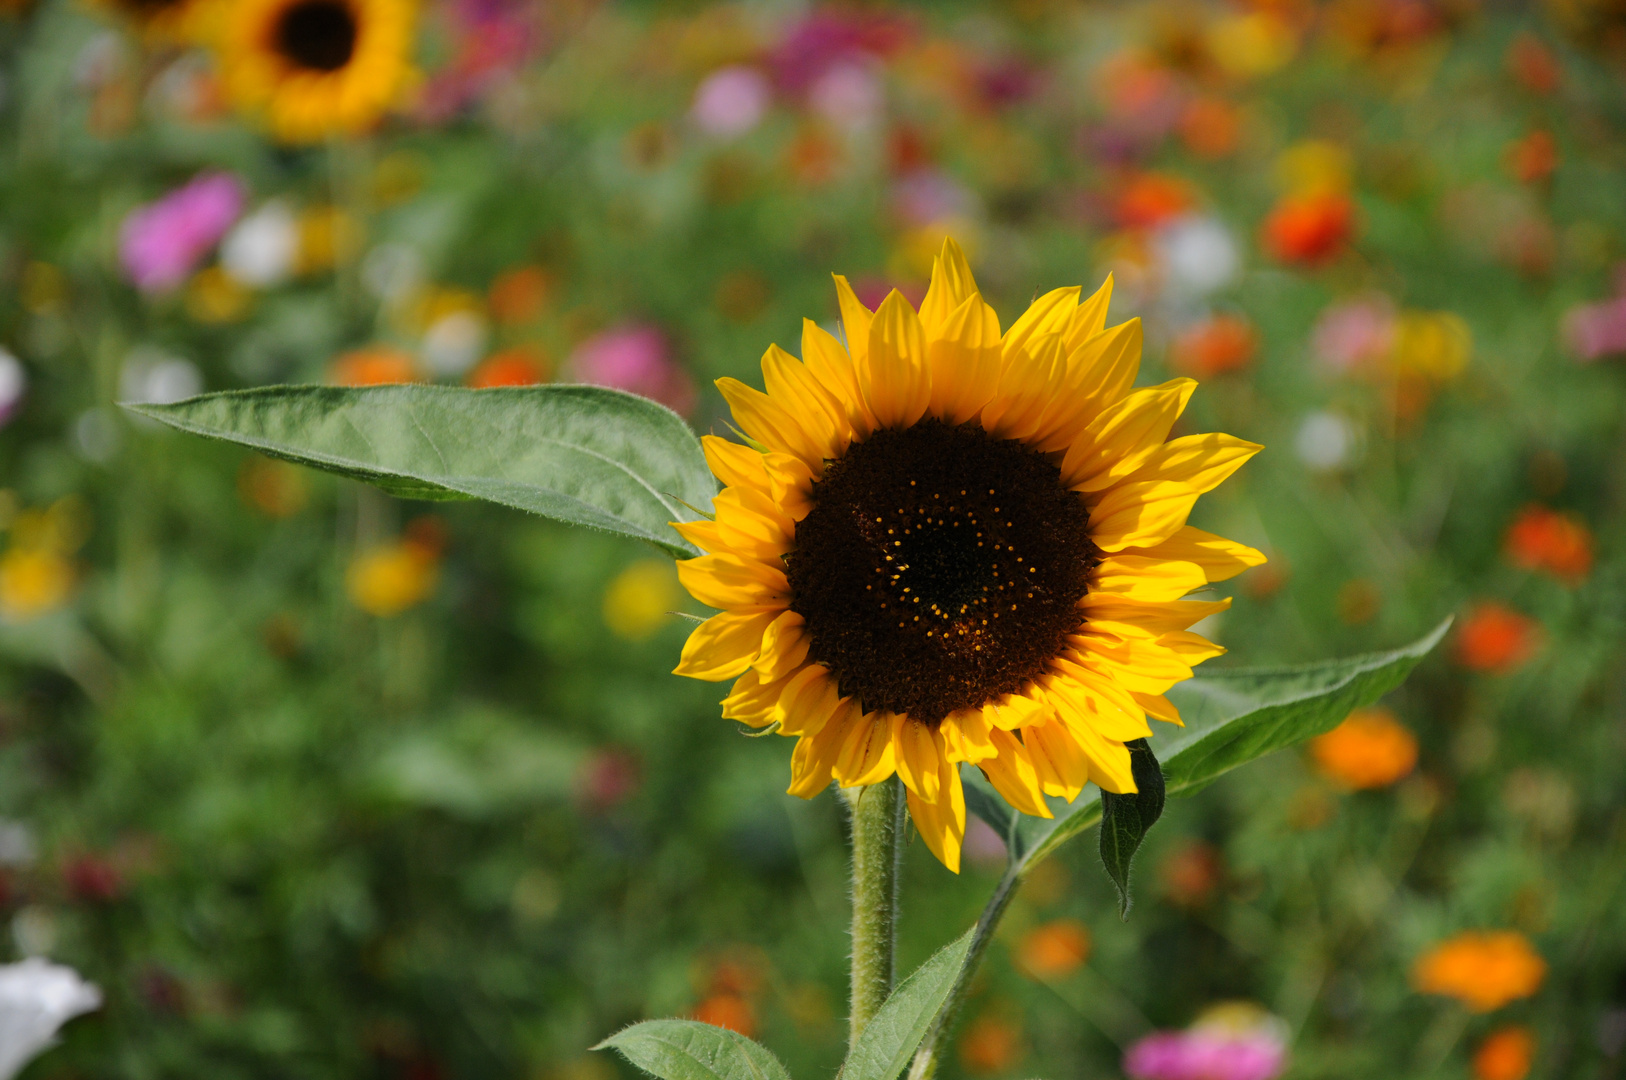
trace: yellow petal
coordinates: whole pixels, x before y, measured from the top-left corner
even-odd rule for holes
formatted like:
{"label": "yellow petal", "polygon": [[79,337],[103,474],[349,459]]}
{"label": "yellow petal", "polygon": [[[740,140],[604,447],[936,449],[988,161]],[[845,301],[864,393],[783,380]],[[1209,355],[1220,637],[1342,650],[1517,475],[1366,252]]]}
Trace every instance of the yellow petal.
{"label": "yellow petal", "polygon": [[1092,630],[1098,629],[1126,637],[1156,638],[1168,633],[1183,630],[1204,618],[1228,610],[1231,605],[1230,598],[1214,601],[1175,601],[1162,603],[1139,601],[1125,597],[1099,594],[1087,594],[1079,605],[1086,618],[1086,627]]}
{"label": "yellow petal", "polygon": [[1090,588],[1098,593],[1115,594],[1148,601],[1175,601],[1208,583],[1202,569],[1193,563],[1161,560],[1142,556],[1120,554],[1105,557],[1095,570]]}
{"label": "yellow petal", "polygon": [[1132,692],[1131,695],[1147,714],[1161,720],[1183,727],[1183,721],[1176,706],[1165,696]]}
{"label": "yellow petal", "polygon": [[1060,796],[1070,801],[1075,798],[1089,779],[1089,761],[1063,722],[1058,719],[1046,724],[1023,729],[1023,740],[1035,769],[1042,791],[1046,794]]}
{"label": "yellow petal", "polygon": [[836,286],[846,348],[857,369],[861,367],[867,355],[872,317],[872,313],[857,299],[846,278],[840,275],[833,275]]}
{"label": "yellow petal", "polygon": [[837,712],[841,702],[835,681],[821,664],[809,664],[787,679],[778,699],[769,713],[771,720],[779,723],[784,734],[790,735],[811,734],[825,727],[831,716]]}
{"label": "yellow petal", "polygon": [[763,489],[767,482],[762,453],[754,449],[713,435],[703,435],[701,439],[702,447],[711,470],[725,486],[746,486]]}
{"label": "yellow petal", "polygon": [[998,755],[979,762],[978,766],[1002,797],[1022,814],[1049,819],[1054,815],[1043,798],[1038,776],[1028,751],[1019,738],[1010,732],[997,729],[990,734]]}
{"label": "yellow petal", "polygon": [[1087,731],[1099,736],[1122,742],[1151,736],[1144,713],[1123,688],[1111,686],[1106,680],[1095,680],[1074,675],[1049,679],[1048,695],[1055,707],[1056,716],[1077,736]]}
{"label": "yellow petal", "polygon": [[852,432],[845,408],[802,363],[775,345],[769,348],[761,361],[767,395],[795,417],[815,449],[819,463],[840,456],[851,442]]}
{"label": "yellow petal", "polygon": [[1054,336],[1064,337],[1078,305],[1081,287],[1073,286],[1053,290],[1034,301],[1004,335],[1003,350],[1008,365],[1020,354],[1031,351],[1031,345],[1036,341]]}
{"label": "yellow petal", "polygon": [[1031,339],[1024,351],[1014,355],[1007,350],[1002,358],[1003,370],[995,395],[983,410],[981,420],[984,429],[998,437],[1034,442],[1042,419],[1063,389],[1067,373],[1066,359],[1059,333]]}
{"label": "yellow petal", "polygon": [[854,719],[848,722],[847,729],[834,769],[834,775],[843,787],[866,786],[878,783],[894,772],[894,749],[891,736],[890,725],[882,714],[875,713],[859,715],[856,708],[852,711]]}
{"label": "yellow petal", "polygon": [[1182,378],[1131,393],[1102,410],[1068,449],[1062,465],[1062,484],[1085,492],[1100,490],[1138,470],[1158,446],[1162,445],[1197,385],[1195,380]]}
{"label": "yellow petal", "polygon": [[1026,693],[1013,693],[985,707],[993,711],[992,723],[1000,729],[1011,731],[1048,721],[1050,713],[1048,706]]}
{"label": "yellow petal", "polygon": [[909,809],[917,829],[931,851],[952,872],[958,873],[965,828],[965,810],[963,790],[957,766],[942,762],[937,785],[943,796],[935,801],[919,797],[912,788],[906,792]]}
{"label": "yellow petal", "polygon": [[774,722],[774,714],[789,678],[771,681],[763,680],[755,670],[747,670],[736,681],[729,694],[722,702],[722,716],[726,719],[733,719],[753,727],[765,727]]}
{"label": "yellow petal", "polygon": [[758,610],[730,611],[716,615],[695,627],[683,646],[680,662],[674,670],[674,674],[710,681],[722,681],[738,677],[756,660],[762,648],[765,632],[782,614],[776,607]]}
{"label": "yellow petal", "polygon": [[1138,789],[1133,776],[1129,751],[1122,744],[1103,742],[1091,748],[1095,752],[1088,755],[1090,780],[1103,790],[1117,794],[1135,793]]}
{"label": "yellow petal", "polygon": [[704,551],[712,553],[727,552],[738,554],[724,538],[718,525],[713,521],[702,520],[693,522],[668,522],[670,526],[688,541]]}
{"label": "yellow petal", "polygon": [[928,802],[935,801],[938,795],[939,766],[943,759],[940,734],[927,725],[901,714],[889,714],[895,755],[896,771],[907,787]]}
{"label": "yellow petal", "polygon": [[841,724],[832,724],[815,734],[801,736],[794,749],[791,763],[792,781],[787,792],[798,797],[811,800],[829,786],[832,781],[834,763],[840,747]]}
{"label": "yellow petal", "polygon": [[1264,554],[1250,547],[1203,531],[1188,525],[1160,544],[1150,548],[1132,549],[1129,553],[1193,563],[1202,568],[1208,581],[1215,582],[1226,580],[1249,568],[1264,564],[1267,560]]}
{"label": "yellow petal", "polygon": [[923,416],[931,400],[931,385],[923,333],[917,314],[900,292],[893,290],[882,303],[870,324],[868,354],[857,362],[859,384],[872,413],[881,427],[905,428],[912,425]]}
{"label": "yellow petal", "polygon": [[972,297],[978,295],[978,290],[963,251],[953,237],[945,237],[942,253],[935,258],[929,288],[921,305],[919,314],[928,340],[942,335],[941,330],[953,313]]}
{"label": "yellow petal", "polygon": [[1113,290],[1114,278],[1110,273],[1095,294],[1081,303],[1072,313],[1065,339],[1066,350],[1070,353],[1098,334],[1104,329]]}
{"label": "yellow petal", "polygon": [[794,454],[810,464],[822,465],[824,458],[817,436],[805,427],[799,418],[766,394],[760,392],[733,378],[716,379],[716,386],[729,405],[735,421],[745,434],[771,451]]}
{"label": "yellow petal", "polygon": [[774,566],[792,545],[794,525],[768,495],[750,487],[740,486],[726,488],[714,498],[716,532],[728,550],[743,557]]}
{"label": "yellow petal", "polygon": [[960,711],[945,718],[940,726],[949,761],[976,763],[997,753],[991,738],[992,725],[985,708],[979,707]]}
{"label": "yellow petal", "polygon": [[939,337],[928,339],[927,351],[931,386],[930,413],[956,425],[975,418],[996,394],[1001,374],[1000,334],[997,313],[978,296],[969,297],[954,311],[944,318]]}
{"label": "yellow petal", "polygon": [[874,418],[869,412],[858,383],[856,367],[850,354],[840,341],[811,320],[804,319],[802,344],[803,364],[842,407],[856,438],[866,437],[875,427]]}
{"label": "yellow petal", "polygon": [[722,609],[748,607],[783,606],[789,595],[789,585],[782,571],[766,564],[732,555],[709,555],[677,562],[680,581],[692,596],[711,607]]}
{"label": "yellow petal", "polygon": [[804,618],[794,611],[784,610],[773,619],[760,640],[760,653],[751,664],[765,680],[773,680],[789,674],[805,662],[811,641],[804,631]]}
{"label": "yellow petal", "polygon": [[[791,454],[770,453],[762,456],[767,476],[769,498],[785,517],[794,522],[802,520],[812,508],[811,489],[816,473],[808,463]],[[795,535],[792,527],[789,535]],[[822,467],[817,474],[822,475]]]}
{"label": "yellow petal", "polygon": [[1262,450],[1263,446],[1220,433],[1210,433],[1182,437],[1163,444],[1156,449],[1142,468],[1129,479],[1136,481],[1176,482],[1187,485],[1199,493],[1211,490],[1226,479],[1253,456]]}
{"label": "yellow petal", "polygon": [[1193,667],[1209,659],[1225,654],[1227,650],[1196,633],[1186,632],[1173,632],[1158,639],[1158,644],[1170,650],[1187,666]]}
{"label": "yellow petal", "polygon": [[1067,352],[1063,341],[1064,362],[1061,375],[1045,398],[1046,408],[1035,425],[1033,439],[1044,452],[1065,451],[1081,437],[1087,425],[1104,409],[1128,393],[1137,374],[1141,355],[1142,335],[1140,319],[1134,319],[1097,335],[1072,352]]}

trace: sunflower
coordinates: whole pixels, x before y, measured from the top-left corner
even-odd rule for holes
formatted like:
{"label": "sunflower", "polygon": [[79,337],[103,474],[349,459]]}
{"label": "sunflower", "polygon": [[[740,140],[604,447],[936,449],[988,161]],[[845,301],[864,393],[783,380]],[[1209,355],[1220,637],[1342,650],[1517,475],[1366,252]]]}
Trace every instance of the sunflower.
{"label": "sunflower", "polygon": [[1185,525],[1192,504],[1262,448],[1220,433],[1167,438],[1196,384],[1188,378],[1133,390],[1142,348],[1139,320],[1105,328],[1111,281],[1082,303],[1076,286],[1045,294],[1003,334],[995,311],[981,298],[960,247],[946,241],[919,312],[894,290],[872,314],[836,276],[845,342],[805,320],[801,361],[772,346],[762,360],[766,394],[728,378],[717,382],[750,446],[704,436],[707,461],[723,484],[712,519],[674,526],[707,554],[678,563],[681,581],[698,600],[723,611],[695,627],[675,672],[712,681],[736,680],[721,709],[726,717],[795,738],[790,793],[810,799],[833,781],[850,788],[900,775],[913,821],[936,857],[957,872],[966,819],[959,764],[973,763],[1016,809],[1049,818],[1046,795],[1074,799],[1088,781],[1117,794],[1135,791],[1126,742],[1151,735],[1147,717],[1181,723],[1164,692],[1221,649],[1187,629],[1230,602],[1181,600],[1189,592],[1265,561],[1258,551]]}
{"label": "sunflower", "polygon": [[225,85],[232,99],[247,111],[263,113],[276,137],[291,142],[313,142],[330,134],[353,134],[367,129],[400,99],[415,79],[409,58],[416,12],[413,0],[239,0],[225,17],[219,52]]}

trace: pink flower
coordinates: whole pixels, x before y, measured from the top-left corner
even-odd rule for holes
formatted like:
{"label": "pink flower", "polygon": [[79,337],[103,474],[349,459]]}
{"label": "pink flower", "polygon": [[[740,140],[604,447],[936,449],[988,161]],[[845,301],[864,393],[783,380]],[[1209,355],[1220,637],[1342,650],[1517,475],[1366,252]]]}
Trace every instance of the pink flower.
{"label": "pink flower", "polygon": [[1387,355],[1393,343],[1396,315],[1392,302],[1385,296],[1375,294],[1329,306],[1319,317],[1312,331],[1312,348],[1318,359],[1333,371],[1346,372],[1365,364],[1378,362]]}
{"label": "pink flower", "polygon": [[1601,302],[1573,307],[1564,317],[1562,327],[1563,337],[1573,352],[1583,360],[1592,361],[1611,354],[1626,353],[1626,296]]}
{"label": "pink flower", "polygon": [[671,358],[665,337],[654,327],[636,325],[617,328],[597,335],[578,346],[567,363],[572,376],[582,382],[621,389],[653,399],[681,414],[688,414],[696,405],[696,390],[686,371]]}
{"label": "pink flower", "polygon": [[120,260],[133,282],[142,292],[155,293],[170,290],[185,280],[197,264],[230,228],[243,211],[246,195],[242,182],[230,173],[206,173],[156,201],[130,212],[120,230]]}
{"label": "pink flower", "polygon": [[691,116],[701,131],[718,138],[733,138],[747,133],[759,124],[771,104],[772,88],[767,78],[758,68],[742,65],[734,65],[717,70],[703,80],[697,89],[691,109]]}
{"label": "pink flower", "polygon": [[1135,1080],[1274,1080],[1286,1067],[1286,1047],[1279,1032],[1267,1026],[1242,1031],[1213,1028],[1200,1025],[1183,1032],[1158,1032],[1141,1039],[1130,1048],[1124,1057],[1123,1068]]}
{"label": "pink flower", "polygon": [[478,99],[514,75],[542,46],[534,5],[520,0],[453,0],[438,9],[448,46],[449,61],[431,77],[421,93],[418,114],[431,123],[445,121],[475,103]]}

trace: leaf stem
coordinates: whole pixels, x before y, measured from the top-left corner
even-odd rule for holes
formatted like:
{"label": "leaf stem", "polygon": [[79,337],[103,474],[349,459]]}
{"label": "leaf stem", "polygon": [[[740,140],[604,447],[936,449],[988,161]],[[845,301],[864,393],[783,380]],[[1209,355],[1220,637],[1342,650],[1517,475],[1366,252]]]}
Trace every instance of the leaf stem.
{"label": "leaf stem", "polygon": [[891,993],[895,974],[895,949],[903,826],[905,805],[901,783],[895,775],[878,784],[847,792],[852,815],[852,879],[853,901],[852,930],[851,1007],[849,1050],[856,1045],[862,1032]]}
{"label": "leaf stem", "polygon": [[1023,863],[1013,858],[982,912],[956,982],[926,1035],[908,1073],[908,1080],[929,1080],[935,1073],[953,1030],[965,992],[1000,921],[1022,879]]}

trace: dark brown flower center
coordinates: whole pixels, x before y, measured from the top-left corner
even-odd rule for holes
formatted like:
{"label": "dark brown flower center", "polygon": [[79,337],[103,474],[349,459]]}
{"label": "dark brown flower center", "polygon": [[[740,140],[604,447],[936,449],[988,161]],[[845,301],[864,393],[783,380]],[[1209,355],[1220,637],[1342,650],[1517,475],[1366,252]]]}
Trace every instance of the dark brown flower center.
{"label": "dark brown flower center", "polygon": [[331,72],[343,68],[352,58],[357,38],[358,26],[354,11],[342,0],[304,0],[285,9],[274,27],[274,42],[276,50],[296,66],[323,72]]}
{"label": "dark brown flower center", "polygon": [[796,527],[794,550],[785,557],[794,610],[803,616],[811,643],[809,659],[829,667],[844,695],[855,695],[866,710],[888,709],[934,725],[956,710],[982,705],[1037,678],[1082,622],[1077,606],[1101,553],[1088,537],[1088,511],[1079,495],[1061,486],[1059,470],[1048,458],[1017,441],[996,439],[974,424],[956,426],[929,419],[907,429],[883,429],[848,450],[813,487],[813,509]]}

